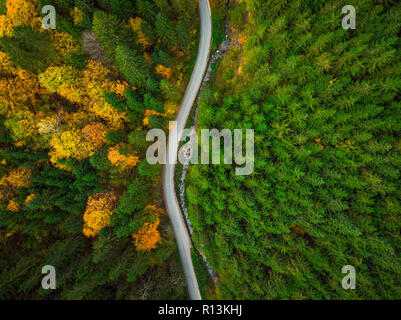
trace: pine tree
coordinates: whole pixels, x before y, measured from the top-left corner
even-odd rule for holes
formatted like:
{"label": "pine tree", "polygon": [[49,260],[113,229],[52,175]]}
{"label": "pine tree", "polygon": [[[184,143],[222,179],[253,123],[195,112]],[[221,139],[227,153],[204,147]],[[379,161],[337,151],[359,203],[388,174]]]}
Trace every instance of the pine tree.
{"label": "pine tree", "polygon": [[119,19],[114,15],[105,13],[101,11],[96,11],[93,16],[93,31],[106,57],[109,62],[116,62],[116,48],[121,45],[123,46],[127,46],[133,45],[135,40],[134,35],[129,33],[127,28],[123,28],[120,24]]}
{"label": "pine tree", "polygon": [[181,49],[185,50],[186,49],[187,49],[190,44],[192,40],[192,38],[190,34],[190,29],[188,25],[183,19],[179,20],[176,26],[176,32],[177,36]]}
{"label": "pine tree", "polygon": [[144,59],[144,58],[136,54],[136,52],[131,50],[125,46],[118,46],[116,50],[116,61],[119,66],[121,71],[131,84],[137,87],[140,87],[145,85],[150,73],[149,67],[148,63]]}
{"label": "pine tree", "polygon": [[56,55],[51,45],[48,33],[35,30],[31,27],[23,25],[22,26],[13,27],[13,32],[11,36],[3,36],[0,40],[0,47],[10,58],[13,63],[17,66],[35,73],[42,73],[49,65],[57,60]]}
{"label": "pine tree", "polygon": [[177,40],[176,32],[175,31],[170,20],[164,15],[161,13],[159,13],[156,18],[155,26],[156,30],[157,33],[164,44],[168,46],[173,46],[176,44]]}

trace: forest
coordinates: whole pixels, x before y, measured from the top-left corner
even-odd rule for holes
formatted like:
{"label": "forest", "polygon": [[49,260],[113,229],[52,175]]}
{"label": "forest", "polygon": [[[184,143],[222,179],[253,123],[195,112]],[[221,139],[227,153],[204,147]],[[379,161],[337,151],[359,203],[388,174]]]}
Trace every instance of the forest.
{"label": "forest", "polygon": [[[146,131],[152,128],[165,128],[168,121],[174,118],[190,75],[197,49],[199,24],[196,0],[0,0],[0,299],[185,299],[187,293],[173,233],[163,206],[161,185],[162,167],[146,163]],[[45,290],[41,287],[42,269],[46,265],[54,266],[57,273],[57,290]],[[42,7],[50,4],[56,8],[56,29],[42,28]]]}
{"label": "forest", "polygon": [[[253,174],[246,176],[235,176],[235,165],[190,165],[186,192],[189,215],[194,229],[193,240],[197,248],[203,252],[217,275],[216,288],[208,297],[218,299],[401,299],[401,181],[400,177],[401,161],[401,2],[394,0],[236,0],[231,0],[229,11],[231,48],[216,65],[212,79],[199,98],[199,129],[255,129],[255,168]],[[342,8],[345,4],[356,7],[356,29],[342,29]],[[356,271],[356,290],[344,290],[342,267],[352,265]]]}

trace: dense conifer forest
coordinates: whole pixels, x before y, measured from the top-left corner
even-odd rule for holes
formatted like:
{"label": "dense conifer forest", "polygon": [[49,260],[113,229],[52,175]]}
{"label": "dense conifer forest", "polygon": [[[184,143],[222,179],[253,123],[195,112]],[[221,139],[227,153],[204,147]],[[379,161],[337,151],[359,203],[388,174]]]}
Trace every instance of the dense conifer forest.
{"label": "dense conifer forest", "polygon": [[[187,295],[174,236],[162,203],[161,166],[150,166],[145,159],[147,129],[166,127],[167,121],[173,119],[188,81],[197,48],[198,24],[197,2],[189,0],[0,0],[0,299],[184,299]],[[43,265],[55,266],[57,274],[57,290],[43,290],[41,286]],[[56,29],[42,29],[42,8],[52,4],[56,10]]]}
{"label": "dense conifer forest", "polygon": [[[193,239],[197,247],[203,251],[218,277],[214,298],[235,299],[401,299],[401,206],[400,202],[401,126],[401,2],[393,0],[304,0],[245,0],[230,2],[229,24],[231,29],[232,47],[218,64],[208,88],[200,94],[199,128],[255,129],[255,170],[250,176],[235,176],[235,165],[191,165],[187,185],[187,197],[190,218],[194,229]],[[345,4],[356,7],[356,29],[342,29],[342,8]],[[356,269],[356,290],[343,290],[341,283],[344,276],[341,271],[346,264]]]}

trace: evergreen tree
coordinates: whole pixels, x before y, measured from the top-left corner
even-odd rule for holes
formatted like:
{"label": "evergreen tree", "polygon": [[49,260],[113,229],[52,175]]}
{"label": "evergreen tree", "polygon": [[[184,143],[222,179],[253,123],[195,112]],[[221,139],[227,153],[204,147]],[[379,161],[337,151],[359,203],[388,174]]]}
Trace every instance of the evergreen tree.
{"label": "evergreen tree", "polygon": [[43,72],[49,65],[57,60],[55,53],[51,45],[48,33],[35,30],[28,26],[23,25],[12,28],[14,29],[12,36],[3,36],[0,40],[0,48],[8,55],[15,65],[21,68],[37,73]]}
{"label": "evergreen tree", "polygon": [[133,45],[135,40],[133,34],[129,32],[127,28],[122,27],[118,18],[112,14],[108,14],[102,11],[96,11],[93,16],[93,31],[108,61],[112,62],[116,61],[116,49],[119,46],[127,46]]}
{"label": "evergreen tree", "polygon": [[161,13],[159,13],[156,17],[155,27],[157,33],[161,39],[163,43],[164,44],[168,46],[174,46],[177,42],[177,38],[176,33],[173,26],[171,22],[166,16]]}
{"label": "evergreen tree", "polygon": [[176,32],[180,47],[184,50],[187,49],[190,44],[192,40],[190,33],[190,30],[188,25],[183,19],[179,20],[176,26]]}
{"label": "evergreen tree", "polygon": [[150,72],[148,64],[143,57],[139,56],[136,52],[129,49],[128,47],[119,45],[116,50],[116,61],[121,71],[131,84],[135,86],[140,87],[145,85],[148,78]]}

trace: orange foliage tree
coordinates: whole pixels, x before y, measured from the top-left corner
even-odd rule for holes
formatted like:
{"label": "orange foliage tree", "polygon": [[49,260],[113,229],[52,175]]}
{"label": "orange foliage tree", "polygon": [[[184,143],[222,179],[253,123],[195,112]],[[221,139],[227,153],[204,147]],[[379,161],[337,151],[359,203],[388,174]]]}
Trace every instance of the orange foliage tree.
{"label": "orange foliage tree", "polygon": [[157,221],[153,223],[146,222],[140,229],[132,234],[133,242],[135,246],[138,251],[143,251],[150,250],[156,248],[157,244],[161,243],[161,239],[160,234],[157,228],[160,222],[158,218]]}
{"label": "orange foliage tree", "polygon": [[[0,114],[8,118],[13,116],[15,112],[22,111],[28,111],[37,105],[39,96],[50,95],[40,84],[36,76],[35,75],[24,70],[15,71],[16,76],[11,78],[8,77],[0,79]],[[9,65],[10,71],[15,69],[10,65]]]}
{"label": "orange foliage tree", "polygon": [[82,130],[83,135],[86,141],[90,143],[93,147],[95,149],[99,149],[106,141],[106,130],[105,126],[101,123],[96,123],[92,124],[89,124],[85,126]]}
{"label": "orange foliage tree", "polygon": [[147,111],[146,109],[144,113],[143,124],[145,126],[149,126],[149,117],[153,115],[156,115],[165,116],[165,114],[162,114],[154,110],[151,110],[147,109]]}
{"label": "orange foliage tree", "polygon": [[167,79],[169,79],[171,76],[171,68],[165,67],[162,65],[157,65],[156,69],[156,73],[160,74],[163,77]]}
{"label": "orange foliage tree", "polygon": [[8,175],[3,177],[0,181],[0,195],[5,198],[9,199],[14,196],[14,195],[19,188],[25,187],[29,187],[31,180],[30,178],[31,174],[31,170],[24,168],[19,168],[11,171]]}
{"label": "orange foliage tree", "polygon": [[117,193],[113,192],[101,192],[93,195],[88,198],[86,210],[83,216],[84,224],[83,233],[88,237],[93,237],[97,235],[101,229],[109,225],[110,219],[116,208],[118,203],[118,197]]}
{"label": "orange foliage tree", "polygon": [[142,227],[138,230],[132,234],[133,242],[135,246],[138,251],[145,250],[150,250],[156,248],[157,244],[161,242],[161,237],[159,232],[157,228],[160,222],[159,217],[165,213],[163,209],[159,208],[154,205],[150,204],[145,207],[144,211],[148,216],[151,221],[144,223]]}
{"label": "orange foliage tree", "polygon": [[0,51],[0,75],[3,76],[15,75],[18,73],[18,69],[9,58],[5,52]]}
{"label": "orange foliage tree", "polygon": [[76,7],[75,7],[70,11],[70,15],[73,19],[74,25],[81,26],[83,22],[83,12],[79,9]]}
{"label": "orange foliage tree", "polygon": [[121,145],[116,145],[116,146],[109,148],[108,154],[107,156],[112,165],[121,167],[122,169],[131,168],[135,167],[139,161],[139,157],[135,155],[131,155],[127,156],[119,152],[119,147],[120,149]]}
{"label": "orange foliage tree", "polygon": [[10,200],[9,204],[8,202],[7,210],[10,211],[14,212],[18,212],[20,208],[18,203],[13,200]]}
{"label": "orange foliage tree", "polygon": [[0,36],[6,35],[8,36],[12,34],[13,27],[21,25],[27,25],[38,28],[41,26],[41,19],[39,15],[39,9],[36,1],[14,0],[6,0],[6,8],[7,10],[5,15],[0,15]]}
{"label": "orange foliage tree", "polygon": [[0,53],[0,60],[4,61],[5,65],[0,65],[0,72],[4,77],[0,78],[0,114],[6,118],[4,124],[14,142],[21,146],[32,142],[33,148],[39,148],[44,145],[40,137],[37,124],[46,116],[43,112],[38,112],[38,105],[41,101],[46,100],[50,93],[44,88],[40,84],[36,75],[24,70],[18,70],[8,59],[5,54]]}
{"label": "orange foliage tree", "polygon": [[68,159],[72,158],[80,160],[90,157],[97,151],[99,150],[106,141],[105,134],[106,136],[106,128],[100,123],[86,125],[82,130],[79,130],[74,128],[70,130],[62,132],[61,134],[53,137],[50,142],[52,149],[49,153],[51,162],[60,168],[67,169],[62,165],[57,164],[57,159]]}

